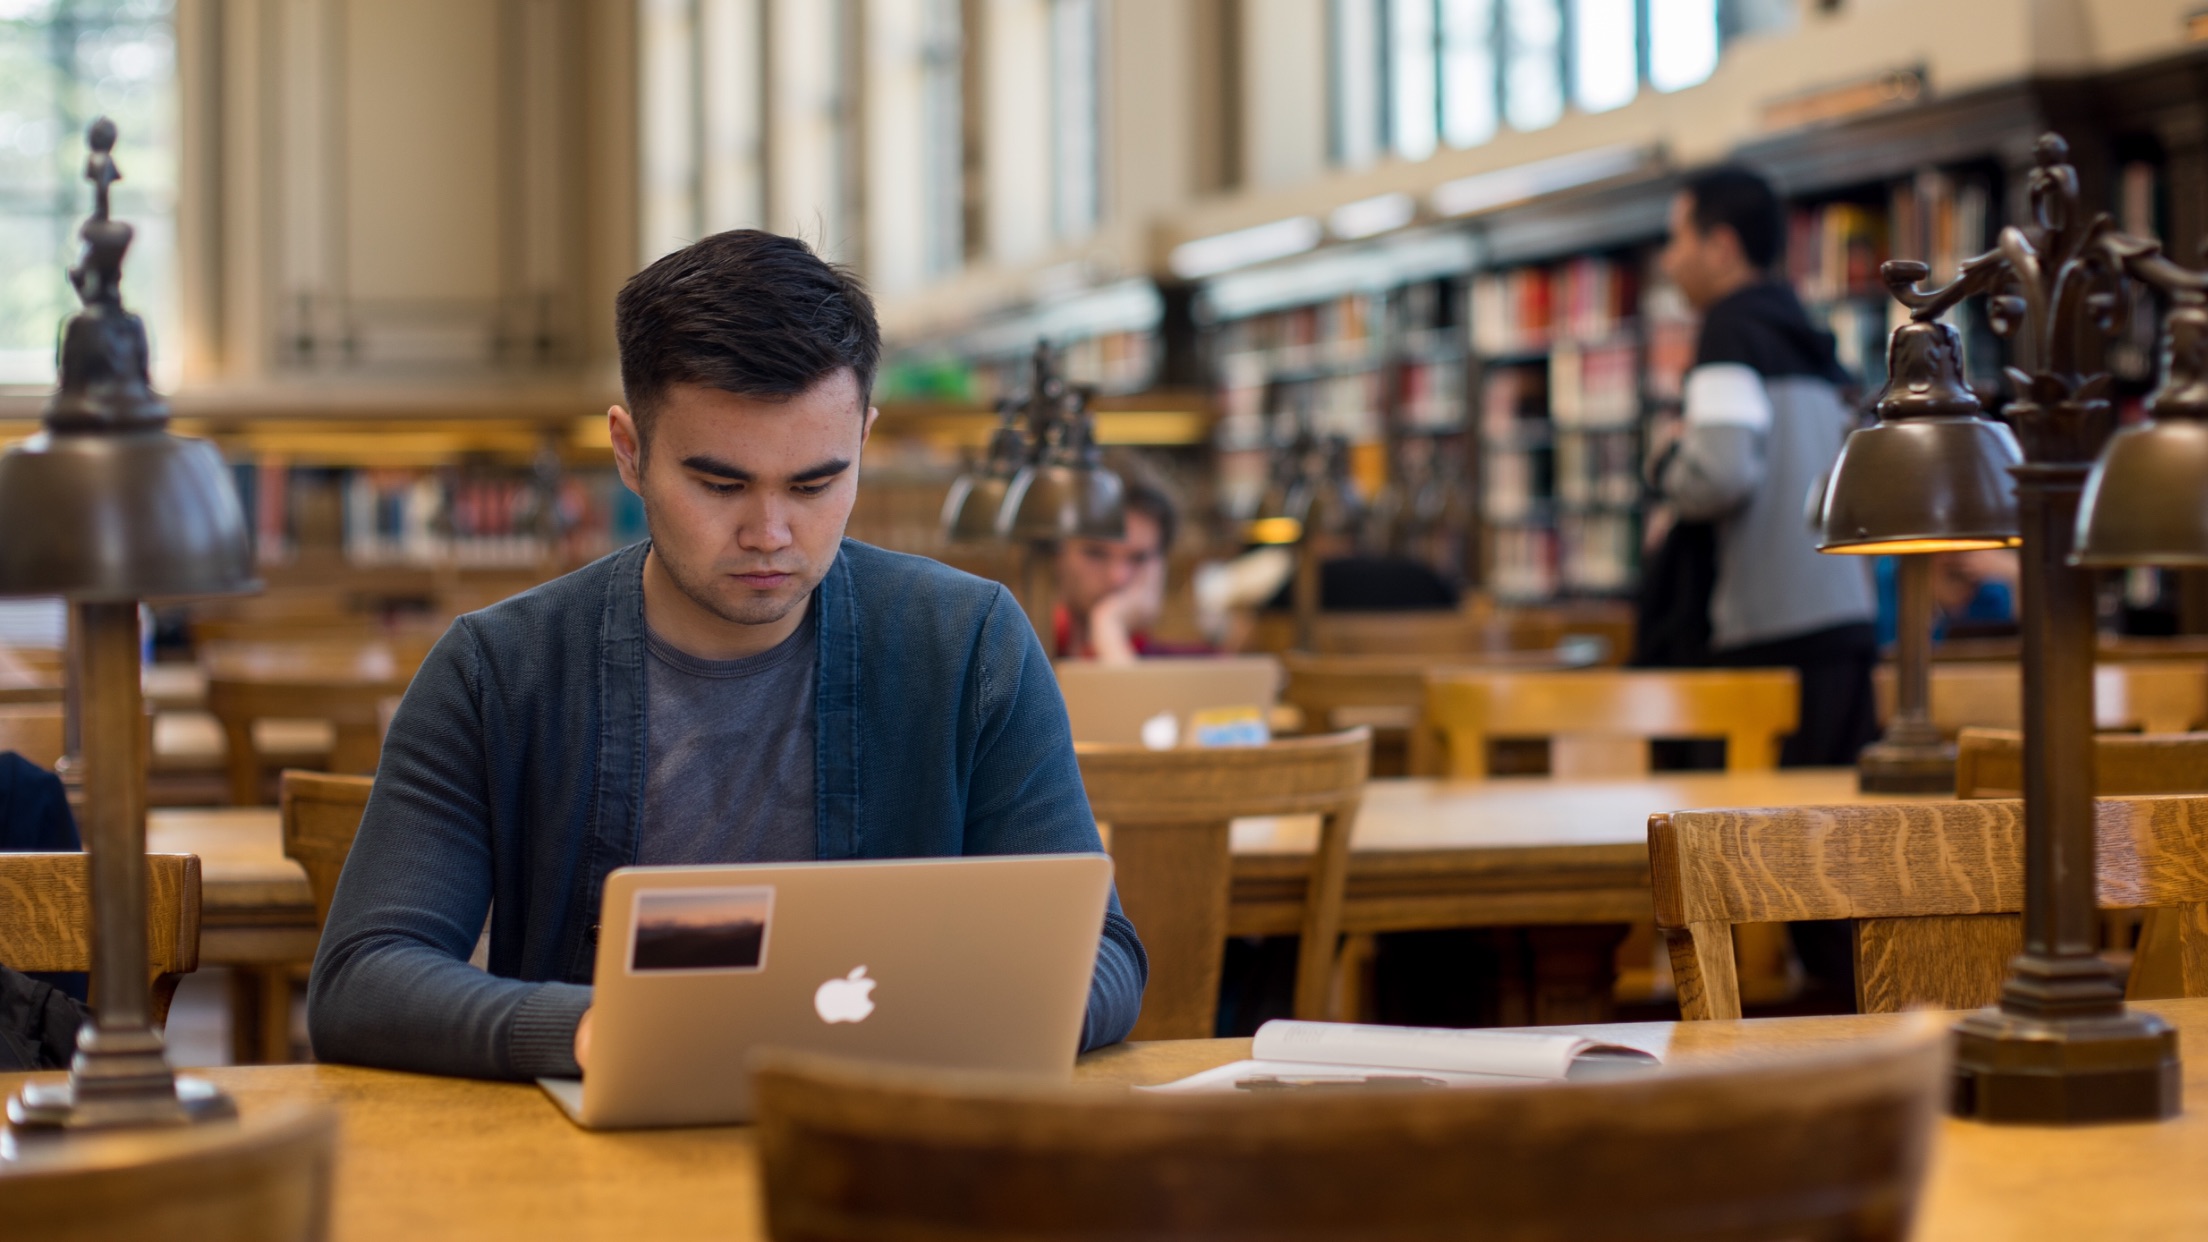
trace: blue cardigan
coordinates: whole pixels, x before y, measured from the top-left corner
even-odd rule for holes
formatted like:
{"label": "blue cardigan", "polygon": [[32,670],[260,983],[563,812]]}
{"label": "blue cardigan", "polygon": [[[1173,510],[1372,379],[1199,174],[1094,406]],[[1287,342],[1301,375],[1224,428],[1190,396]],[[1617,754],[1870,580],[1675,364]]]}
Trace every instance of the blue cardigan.
{"label": "blue cardigan", "polygon": [[[647,752],[642,573],[647,544],[638,544],[514,598],[455,620],[413,680],[392,723],[371,796],[320,942],[309,993],[309,1030],[319,1059],[491,1079],[575,1074],[571,1038],[590,997],[600,896],[607,873],[636,859]],[[817,591],[816,822],[822,860],[1100,850],[1055,680],[1032,627],[1005,588],[930,561],[847,540]],[[1144,950],[1114,896],[1105,919],[1083,1034],[1084,1050],[1121,1040],[1134,1024],[1148,973]],[[488,974],[467,965],[488,911],[491,919]]]}

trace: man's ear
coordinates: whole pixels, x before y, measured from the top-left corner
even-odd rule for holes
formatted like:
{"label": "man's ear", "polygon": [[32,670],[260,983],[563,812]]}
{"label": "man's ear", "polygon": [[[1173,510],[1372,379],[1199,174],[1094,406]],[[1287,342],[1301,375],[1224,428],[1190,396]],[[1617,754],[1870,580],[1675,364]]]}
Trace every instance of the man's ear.
{"label": "man's ear", "polygon": [[643,471],[643,453],[635,421],[631,413],[620,405],[614,405],[608,410],[609,434],[620,480],[632,491],[641,496],[641,475]]}
{"label": "man's ear", "polygon": [[873,428],[879,416],[879,409],[869,404],[863,420],[861,441],[862,447],[868,442]]}

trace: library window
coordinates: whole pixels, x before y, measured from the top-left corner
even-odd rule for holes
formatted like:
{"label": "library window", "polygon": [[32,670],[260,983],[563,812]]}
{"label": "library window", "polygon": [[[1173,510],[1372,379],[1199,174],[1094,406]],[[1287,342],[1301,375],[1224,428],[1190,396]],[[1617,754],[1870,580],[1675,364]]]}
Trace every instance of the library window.
{"label": "library window", "polygon": [[1650,40],[1648,77],[1651,86],[1658,91],[1674,91],[1695,85],[1707,79],[1716,67],[1719,51],[1718,0],[1647,0]]}
{"label": "library window", "polygon": [[1101,216],[1098,55],[1101,32],[1098,0],[1052,0],[1050,18],[1052,162],[1052,212],[1055,234],[1062,239],[1080,238],[1093,231]]}
{"label": "library window", "polygon": [[959,0],[924,0],[922,64],[922,200],[925,268],[931,275],[956,270],[965,258],[963,50]]}
{"label": "library window", "polygon": [[178,116],[172,0],[0,0],[0,273],[0,384],[52,385],[59,323],[78,304],[64,271],[77,260],[79,225],[89,211],[89,189],[83,178],[85,129],[99,115],[112,118],[121,133],[115,159],[124,176],[113,189],[112,211],[137,230],[125,271],[125,302],[146,320],[158,382],[173,383],[176,361],[172,340],[177,316],[175,214]]}
{"label": "library window", "polygon": [[1329,7],[1330,152],[1336,165],[1361,168],[1386,154],[1422,160],[1439,147],[1470,148],[1490,140],[1504,124],[1520,132],[1547,128],[1571,109],[1594,114],[1630,105],[1645,85],[1668,93],[1697,84],[1709,77],[1728,38],[1784,26],[1792,12],[1765,0],[1512,0],[1331,0]]}
{"label": "library window", "polygon": [[1591,113],[1607,111],[1626,105],[1635,98],[1639,86],[1636,0],[1574,0],[1572,11],[1573,102],[1580,110]]}

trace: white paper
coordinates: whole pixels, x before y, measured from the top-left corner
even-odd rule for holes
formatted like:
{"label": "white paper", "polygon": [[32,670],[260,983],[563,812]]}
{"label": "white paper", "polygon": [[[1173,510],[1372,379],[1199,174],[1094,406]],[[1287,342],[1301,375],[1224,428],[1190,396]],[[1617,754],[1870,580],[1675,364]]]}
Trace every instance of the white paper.
{"label": "white paper", "polygon": [[1151,1089],[1165,1091],[1261,1090],[1274,1086],[1353,1087],[1361,1085],[1387,1089],[1489,1085],[1611,1076],[1656,1067],[1659,1059],[1643,1051],[1568,1034],[1502,1030],[1460,1030],[1272,1020],[1261,1027],[1253,1043],[1254,1059],[1232,1063]]}

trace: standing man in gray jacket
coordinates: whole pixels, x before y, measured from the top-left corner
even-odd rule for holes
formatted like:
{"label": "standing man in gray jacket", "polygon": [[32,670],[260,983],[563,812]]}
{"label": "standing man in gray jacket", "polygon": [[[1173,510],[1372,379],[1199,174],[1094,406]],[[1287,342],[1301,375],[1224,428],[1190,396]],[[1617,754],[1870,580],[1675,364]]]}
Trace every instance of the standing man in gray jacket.
{"label": "standing man in gray jacket", "polygon": [[1711,665],[1793,667],[1801,676],[1800,727],[1781,749],[1783,765],[1849,765],[1877,732],[1873,692],[1875,594],[1863,559],[1818,554],[1806,514],[1855,419],[1839,391],[1849,381],[1835,358],[1831,335],[1812,326],[1792,288],[1773,274],[1782,256],[1786,222],[1771,186],[1750,171],[1729,165],[1691,176],[1672,204],[1669,244],[1660,258],[1665,273],[1703,317],[1695,364],[1685,379],[1680,432],[1652,458],[1652,481],[1682,522],[1706,522],[1714,526],[1717,565],[1708,610]]}

